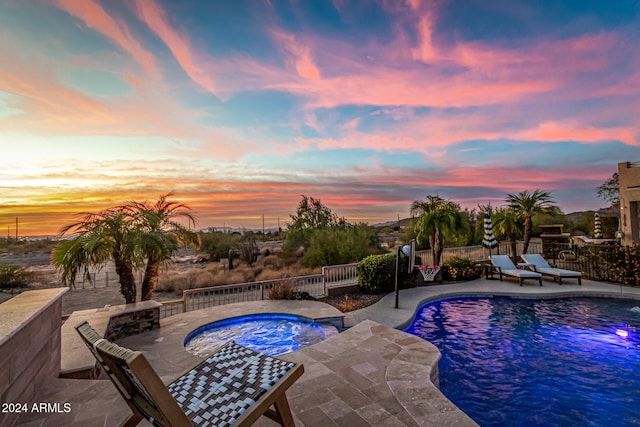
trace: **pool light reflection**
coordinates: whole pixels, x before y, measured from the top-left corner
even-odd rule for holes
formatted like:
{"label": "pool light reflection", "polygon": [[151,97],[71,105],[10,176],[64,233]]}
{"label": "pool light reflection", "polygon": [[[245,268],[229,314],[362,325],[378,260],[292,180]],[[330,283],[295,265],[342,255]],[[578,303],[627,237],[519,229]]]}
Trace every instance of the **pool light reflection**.
{"label": "pool light reflection", "polygon": [[622,329],[617,329],[616,332],[616,334],[622,338],[628,338],[629,334],[630,333],[626,330]]}

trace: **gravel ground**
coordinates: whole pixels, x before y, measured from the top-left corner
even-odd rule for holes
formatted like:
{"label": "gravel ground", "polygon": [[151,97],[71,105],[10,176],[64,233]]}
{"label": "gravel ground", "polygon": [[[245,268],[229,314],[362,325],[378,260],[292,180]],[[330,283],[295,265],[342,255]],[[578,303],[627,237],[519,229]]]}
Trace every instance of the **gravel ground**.
{"label": "gravel ground", "polygon": [[[115,305],[124,304],[124,300],[120,292],[116,274],[113,266],[109,265],[96,275],[96,285],[78,282],[75,289],[69,291],[63,296],[62,305],[63,315],[70,315],[73,311],[104,307],[106,305]],[[0,255],[0,263],[16,264],[28,266],[30,271],[36,273],[41,282],[32,284],[22,290],[58,287],[62,286],[49,263],[51,255],[43,253],[31,253],[18,255]],[[323,302],[330,304],[343,312],[353,311],[373,304],[381,299],[385,295],[368,295],[357,293],[343,295],[326,298]],[[154,292],[154,300],[163,301],[179,299],[180,296],[172,292]],[[12,297],[11,290],[0,292],[0,303]]]}

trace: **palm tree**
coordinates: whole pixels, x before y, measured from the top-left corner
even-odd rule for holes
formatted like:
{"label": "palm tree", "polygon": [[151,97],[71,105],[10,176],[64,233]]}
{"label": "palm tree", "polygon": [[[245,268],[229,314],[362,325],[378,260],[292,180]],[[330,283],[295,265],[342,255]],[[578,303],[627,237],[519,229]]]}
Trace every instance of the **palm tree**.
{"label": "palm tree", "polygon": [[516,194],[508,194],[505,200],[508,204],[509,208],[514,209],[522,218],[524,222],[524,242],[523,253],[527,254],[533,226],[532,216],[537,213],[552,213],[557,209],[553,204],[553,199],[549,192],[537,189],[532,192],[526,190]]}
{"label": "palm tree", "polygon": [[132,303],[136,301],[136,284],[133,272],[136,265],[135,231],[130,226],[126,213],[121,210],[111,208],[95,214],[89,213],[78,214],[79,220],[62,228],[58,236],[71,232],[77,234],[74,238],[61,242],[54,250],[52,254],[52,263],[61,274],[62,282],[73,288],[75,284],[76,275],[81,272],[86,279],[91,280],[89,268],[93,266],[101,268],[110,260],[114,260],[115,268],[120,280],[121,292],[127,303]]}
{"label": "palm tree", "polygon": [[141,300],[150,300],[158,280],[160,264],[170,259],[179,244],[190,245],[196,247],[200,246],[198,235],[178,222],[180,218],[186,219],[189,227],[195,226],[195,218],[189,211],[190,207],[185,204],[167,200],[173,195],[169,193],[162,196],[154,203],[130,201],[119,208],[130,216],[137,230],[136,237],[140,254],[146,258],[146,267],[141,289]]}
{"label": "palm tree", "polygon": [[443,249],[444,233],[455,233],[461,225],[461,217],[459,205],[449,200],[445,200],[438,196],[427,195],[425,200],[417,200],[412,203],[411,208],[411,215],[420,215],[415,224],[416,237],[419,244],[423,244],[427,240],[432,251],[432,257],[433,265],[439,265]]}
{"label": "palm tree", "polygon": [[516,211],[510,208],[501,208],[492,215],[493,227],[497,235],[502,236],[508,239],[510,243],[512,257],[517,257],[517,239],[523,234],[523,224],[519,215]]}

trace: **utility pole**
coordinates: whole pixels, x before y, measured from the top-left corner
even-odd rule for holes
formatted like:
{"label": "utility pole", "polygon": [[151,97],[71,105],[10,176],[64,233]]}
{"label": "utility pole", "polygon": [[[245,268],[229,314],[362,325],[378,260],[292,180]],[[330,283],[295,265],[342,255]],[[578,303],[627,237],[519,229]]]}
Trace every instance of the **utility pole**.
{"label": "utility pole", "polygon": [[18,217],[16,217],[16,228],[15,233],[16,241],[18,241]]}
{"label": "utility pole", "polygon": [[265,239],[265,225],[264,214],[262,214],[262,228],[263,242]]}

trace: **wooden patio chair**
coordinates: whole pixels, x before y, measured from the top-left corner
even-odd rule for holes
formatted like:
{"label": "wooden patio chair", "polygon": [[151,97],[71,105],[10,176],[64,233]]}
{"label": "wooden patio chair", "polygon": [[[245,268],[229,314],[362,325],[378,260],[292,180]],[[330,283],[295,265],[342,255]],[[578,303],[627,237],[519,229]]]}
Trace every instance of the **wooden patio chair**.
{"label": "wooden patio chair", "polygon": [[124,422],[122,426],[136,426],[144,417],[155,426],[209,426],[213,427],[238,426],[248,426],[254,423],[262,414],[285,426],[295,426],[285,392],[304,372],[303,365],[264,355],[239,345],[232,341],[167,386],[162,381],[142,353],[121,347],[103,338],[85,321],[75,327],[85,342],[133,412],[132,416]]}

